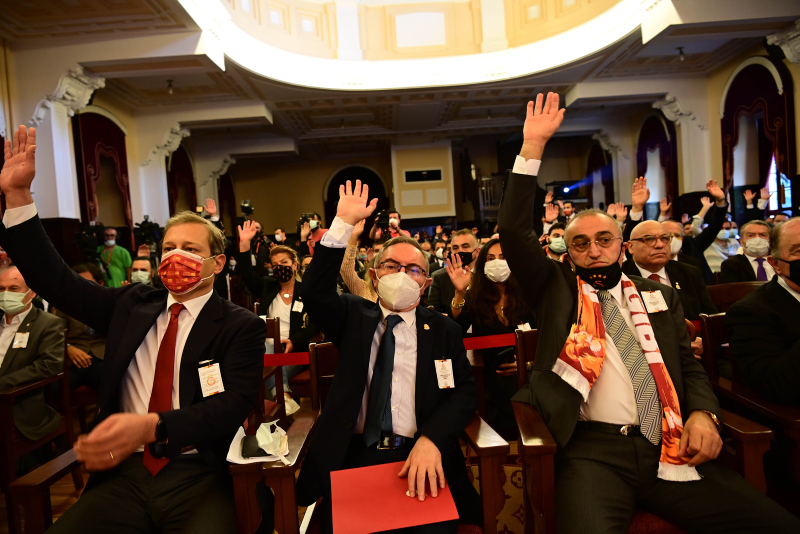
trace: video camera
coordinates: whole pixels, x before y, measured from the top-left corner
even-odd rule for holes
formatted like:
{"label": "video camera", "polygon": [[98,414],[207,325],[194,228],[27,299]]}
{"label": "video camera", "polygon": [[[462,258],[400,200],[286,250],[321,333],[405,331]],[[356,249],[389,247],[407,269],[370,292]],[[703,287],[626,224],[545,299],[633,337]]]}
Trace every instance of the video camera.
{"label": "video camera", "polygon": [[249,216],[253,214],[254,210],[254,209],[249,199],[241,200],[240,207],[243,215],[245,216]]}
{"label": "video camera", "polygon": [[300,235],[302,228],[304,224],[309,222],[312,220],[316,220],[318,216],[315,212],[310,212],[308,213],[302,213],[300,217],[298,218],[297,223],[297,231],[298,235]]}
{"label": "video camera", "polygon": [[100,252],[98,252],[98,244],[103,240],[105,228],[102,223],[94,223],[84,222],[78,231],[73,237],[72,242],[80,251],[86,262],[99,265],[103,268],[106,273],[108,266],[102,259]]}
{"label": "video camera", "polygon": [[143,221],[139,223],[135,223],[134,234],[137,243],[141,243],[149,245],[158,244],[161,240],[163,234],[163,230],[157,223],[150,221],[148,215],[143,216]]}
{"label": "video camera", "polygon": [[383,231],[389,231],[390,221],[389,210],[384,209],[378,213],[375,223],[375,225]]}

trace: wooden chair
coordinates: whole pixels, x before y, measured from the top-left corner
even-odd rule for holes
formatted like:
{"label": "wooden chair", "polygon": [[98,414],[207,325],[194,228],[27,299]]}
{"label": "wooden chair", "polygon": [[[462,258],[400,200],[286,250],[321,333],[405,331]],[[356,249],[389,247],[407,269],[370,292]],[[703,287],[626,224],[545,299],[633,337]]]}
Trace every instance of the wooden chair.
{"label": "wooden chair", "polygon": [[746,296],[753,291],[759,288],[764,282],[740,282],[734,283],[712,285],[707,288],[711,299],[721,313],[726,312],[729,307]]}
{"label": "wooden chair", "polygon": [[[290,379],[289,384],[292,390],[294,397],[299,398],[304,397],[311,398],[311,388],[310,369],[307,369]],[[324,335],[320,332],[311,339],[309,343],[322,343],[324,340]],[[295,351],[300,352],[305,351],[308,347],[296,347]]]}
{"label": "wooden chair", "polygon": [[728,332],[725,326],[725,313],[710,315],[700,314],[704,352],[703,361],[715,392],[722,400],[727,400],[732,410],[743,415],[760,417],[768,424],[782,429],[791,441],[790,463],[793,479],[800,482],[800,409],[796,407],[780,405],[767,400],[761,395],[744,384],[735,361],[731,357],[732,380],[720,377],[717,368],[717,349],[721,347],[730,355],[728,348]]}
{"label": "wooden chair", "polygon": [[[480,491],[484,521],[483,530],[484,534],[493,534],[497,533],[496,516],[504,506],[505,498],[502,486],[503,465],[509,453],[509,444],[476,414],[462,434],[462,439],[476,454],[478,459]],[[312,383],[312,406],[324,407],[324,400],[330,389],[338,360],[338,350],[330,343],[310,344],[310,364]]]}
{"label": "wooden chair", "polygon": [[[70,402],[72,407],[76,408],[80,430],[82,434],[88,433],[88,408],[98,403],[98,391],[88,386],[81,386],[70,391]],[[67,378],[68,384],[69,369],[71,362],[69,357],[65,355],[64,362],[63,371]]]}
{"label": "wooden chair", "polygon": [[[519,450],[523,457],[523,484],[526,502],[525,527],[526,532],[547,533],[556,533],[555,496],[555,457],[557,446],[539,412],[532,406],[526,403],[512,402],[519,431]],[[773,437],[773,432],[767,428],[723,410],[724,433],[734,440],[736,455],[732,458],[721,458],[725,464],[734,464],[747,481],[762,492],[766,491],[762,459]],[[637,512],[629,531],[630,533],[681,532],[677,527],[654,515],[644,512]],[[518,369],[520,361],[535,361],[537,332],[532,330],[524,332],[517,330],[517,343]]]}
{"label": "wooden chair", "polygon": [[[0,462],[0,487],[6,496],[9,529],[11,533],[20,532],[20,518],[17,505],[12,498],[12,491],[11,487],[16,479],[15,461],[23,456],[61,436],[65,438],[67,446],[71,448],[74,441],[73,426],[71,412],[69,383],[68,374],[63,370],[56,375],[36,382],[19,385],[4,391],[0,391]],[[29,440],[19,433],[14,424],[12,410],[17,399],[21,396],[35,392],[55,384],[59,385],[60,406],[62,413],[61,421],[54,431],[38,440]],[[83,479],[79,468],[76,464],[71,470],[75,489],[83,488]],[[66,359],[66,343],[63,351]]]}
{"label": "wooden chair", "polygon": [[[285,420],[286,416],[283,379],[282,370],[282,366],[264,366],[262,374],[262,379],[253,412],[248,421],[255,415],[258,415],[262,421],[276,419]],[[280,334],[280,318],[266,318],[267,334],[266,339],[271,339],[275,348],[275,352],[282,352],[282,346]],[[268,405],[266,395],[266,381],[271,377],[275,377],[275,386],[276,390],[275,399],[275,405],[268,410]],[[253,304],[253,312],[258,316],[259,308],[259,302]]]}

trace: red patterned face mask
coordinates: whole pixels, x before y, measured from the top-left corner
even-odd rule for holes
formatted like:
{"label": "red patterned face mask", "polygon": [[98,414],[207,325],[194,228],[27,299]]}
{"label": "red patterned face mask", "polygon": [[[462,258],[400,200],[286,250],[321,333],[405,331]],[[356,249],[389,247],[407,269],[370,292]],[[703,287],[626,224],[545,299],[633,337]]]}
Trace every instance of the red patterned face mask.
{"label": "red patterned face mask", "polygon": [[161,261],[158,272],[162,282],[167,289],[174,295],[180,296],[185,294],[196,288],[202,281],[212,277],[214,273],[202,279],[200,272],[204,261],[214,257],[205,258],[180,249],[175,249],[164,254]]}

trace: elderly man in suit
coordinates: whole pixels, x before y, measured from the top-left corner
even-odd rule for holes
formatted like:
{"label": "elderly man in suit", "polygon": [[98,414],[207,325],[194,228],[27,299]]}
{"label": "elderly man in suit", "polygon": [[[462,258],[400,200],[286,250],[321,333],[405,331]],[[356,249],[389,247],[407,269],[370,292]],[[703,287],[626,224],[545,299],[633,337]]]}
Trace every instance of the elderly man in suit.
{"label": "elderly man in suit", "polygon": [[800,219],[793,219],[773,229],[773,247],[768,261],[777,274],[774,278],[729,308],[726,315],[726,326],[730,335],[730,348],[733,358],[737,363],[746,382],[759,393],[778,403],[800,406],[800,327],[800,225]]}
{"label": "elderly man in suit", "polygon": [[[0,391],[23,384],[51,377],[59,373],[63,367],[64,349],[64,324],[61,319],[33,307],[31,303],[36,293],[29,288],[17,267],[12,265],[0,272],[0,309],[3,313],[0,319]],[[38,440],[55,430],[60,420],[59,414],[44,401],[44,393],[41,389],[18,399],[13,408],[14,423],[20,433],[30,440]]]}
{"label": "elderly man in suit", "polygon": [[586,210],[576,214],[567,227],[566,238],[571,265],[550,261],[544,254],[533,226],[536,177],[546,143],[559,127],[565,111],[558,109],[558,96],[551,93],[543,106],[542,95],[528,105],[522,150],[507,181],[499,216],[504,254],[542,331],[529,383],[516,397],[537,407],[557,444],[556,467],[556,519],[560,532],[626,532],[637,508],[647,510],[689,530],[797,531],[800,521],[744,482],[738,475],[711,462],[723,447],[719,432],[720,408],[703,369],[692,355],[680,300],[674,289],[649,279],[622,274],[620,264],[624,249],[618,223],[600,210]]}
{"label": "elderly man in suit", "polygon": [[[448,482],[462,522],[478,522],[479,499],[467,477],[458,437],[475,413],[478,400],[459,325],[441,314],[418,305],[431,280],[427,275],[428,261],[414,238],[402,236],[389,240],[377,255],[371,273],[379,300],[374,302],[349,294],[336,294],[336,279],[350,234],[357,223],[371,215],[377,201],[368,202],[368,188],[356,181],[355,188],[341,186],[336,218],[317,249],[315,256],[304,277],[302,293],[312,319],[339,350],[340,359],[330,391],[298,480],[298,503],[306,506],[323,496],[322,518],[325,532],[331,532],[330,472],[335,470],[406,461],[398,476],[408,476],[408,493],[424,501],[426,478],[430,484],[432,497]],[[457,521],[417,527],[414,532],[456,532]],[[452,383],[446,384],[437,361],[446,360]]]}
{"label": "elderly man in suit", "polygon": [[6,141],[0,183],[7,205],[0,228],[0,244],[16,262],[30,287],[63,312],[107,336],[97,413],[90,434],[79,437],[74,448],[77,457],[92,474],[80,499],[56,522],[49,532],[102,532],[121,531],[232,532],[236,524],[232,482],[227,472],[226,455],[232,439],[253,405],[261,375],[266,325],[253,314],[219,297],[211,287],[224,265],[224,237],[210,222],[187,211],[168,220],[162,244],[163,254],[159,271],[166,290],[135,283],[121,288],[104,288],[76,274],[63,262],[44,232],[29,188],[35,175],[35,130],[22,127],[14,135],[14,142]]}
{"label": "elderly man in suit", "polygon": [[[427,302],[428,306],[432,306],[435,310],[452,316],[452,309],[463,307],[464,302],[456,302],[454,299],[456,291],[446,269],[441,269],[433,274]],[[454,233],[451,240],[452,254],[459,254],[462,267],[474,268],[476,258],[480,249],[479,242],[475,234],[469,229],[463,229]],[[449,261],[454,262],[456,257],[451,256]]]}
{"label": "elderly man in suit", "polygon": [[770,281],[776,273],[767,258],[769,254],[771,228],[766,222],[759,220],[754,220],[746,223],[740,229],[740,242],[744,250],[742,254],[738,254],[722,262],[719,278],[721,283],[730,283],[754,281]]}

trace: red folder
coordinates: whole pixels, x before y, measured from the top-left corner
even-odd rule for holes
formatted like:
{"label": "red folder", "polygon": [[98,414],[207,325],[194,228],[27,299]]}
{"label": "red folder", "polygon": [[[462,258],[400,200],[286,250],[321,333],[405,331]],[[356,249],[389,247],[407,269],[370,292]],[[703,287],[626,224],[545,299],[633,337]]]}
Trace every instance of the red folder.
{"label": "red folder", "polygon": [[448,486],[438,490],[438,497],[434,498],[428,494],[422,503],[417,497],[407,497],[408,480],[397,476],[405,462],[397,462],[386,464],[331,472],[332,502],[332,521],[334,534],[365,534],[458,519],[458,514]]}

